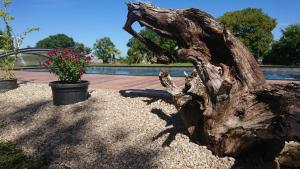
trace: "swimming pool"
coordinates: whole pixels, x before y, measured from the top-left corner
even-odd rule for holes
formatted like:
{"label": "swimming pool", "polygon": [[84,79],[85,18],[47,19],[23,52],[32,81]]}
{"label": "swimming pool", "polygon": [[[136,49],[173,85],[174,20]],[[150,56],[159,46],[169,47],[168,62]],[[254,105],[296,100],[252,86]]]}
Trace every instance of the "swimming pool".
{"label": "swimming pool", "polygon": [[[158,76],[160,71],[160,70],[164,69],[169,71],[170,75],[174,77],[183,77],[184,75],[184,71],[190,74],[193,68],[191,67],[126,67],[102,66],[98,66],[96,67],[91,67],[87,68],[86,73],[91,74],[100,74],[119,75],[140,76]],[[262,67],[264,72],[265,78],[268,80],[300,80],[300,68],[286,68],[274,67]]]}
{"label": "swimming pool", "polygon": [[[136,67],[122,66],[118,67],[114,66],[96,66],[94,67],[88,67],[86,71],[87,74],[98,74],[117,75],[138,76],[158,76],[160,71],[160,70],[165,69],[163,70],[168,70],[171,76],[176,77],[183,77],[184,75],[184,71],[190,74],[193,68],[194,67]],[[265,79],[270,80],[283,80],[300,81],[300,68],[298,67],[293,68],[277,67],[262,67],[264,73]],[[42,68],[20,68],[21,70],[39,72],[46,72],[49,70]]]}

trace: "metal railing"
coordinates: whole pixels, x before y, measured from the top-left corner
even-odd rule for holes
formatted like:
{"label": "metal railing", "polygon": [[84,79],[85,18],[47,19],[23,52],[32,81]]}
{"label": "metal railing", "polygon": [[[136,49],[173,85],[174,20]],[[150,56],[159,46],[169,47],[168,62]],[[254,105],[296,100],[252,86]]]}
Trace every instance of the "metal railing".
{"label": "metal railing", "polygon": [[48,52],[54,49],[37,48],[23,48],[21,49],[20,49],[16,51],[13,50],[3,54],[0,54],[0,58],[1,58],[5,57],[10,56],[17,53],[17,54],[21,53],[32,54],[37,55],[41,55],[47,57],[48,57],[47,53],[45,54],[38,53],[38,54],[35,52]]}

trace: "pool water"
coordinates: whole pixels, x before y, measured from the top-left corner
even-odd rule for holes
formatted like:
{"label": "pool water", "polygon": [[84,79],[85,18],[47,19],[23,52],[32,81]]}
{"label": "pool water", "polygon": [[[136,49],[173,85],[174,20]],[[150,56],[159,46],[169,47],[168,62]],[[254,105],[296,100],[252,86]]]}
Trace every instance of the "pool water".
{"label": "pool water", "polygon": [[279,71],[281,72],[271,71],[264,71],[264,75],[266,80],[291,80],[295,81],[296,80],[300,80],[300,72],[283,72]]}
{"label": "pool water", "polygon": [[[140,76],[158,76],[160,71],[160,70],[165,69],[163,70],[168,70],[171,76],[176,77],[183,77],[184,75],[184,71],[189,74],[192,72],[192,67],[91,67],[87,68],[86,73],[91,74],[100,74],[119,75]],[[272,68],[266,67],[268,68],[263,68],[265,79],[270,80],[300,80],[300,68]]]}
{"label": "pool water", "polygon": [[165,69],[163,70],[168,70],[171,76],[176,77],[183,77],[184,75],[184,71],[188,73],[191,73],[192,71],[192,67],[147,67],[89,67],[86,71],[86,73],[91,74],[101,74],[120,75],[140,76],[158,76],[160,71],[160,70]]}

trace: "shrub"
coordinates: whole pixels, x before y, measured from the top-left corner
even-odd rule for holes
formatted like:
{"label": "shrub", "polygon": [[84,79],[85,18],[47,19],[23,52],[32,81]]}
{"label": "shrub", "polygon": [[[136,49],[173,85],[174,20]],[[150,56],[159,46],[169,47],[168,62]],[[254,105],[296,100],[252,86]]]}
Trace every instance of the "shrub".
{"label": "shrub", "polygon": [[90,56],[86,56],[81,53],[74,52],[73,50],[68,48],[68,49],[59,48],[48,52],[49,58],[48,60],[44,62],[44,66],[48,67],[50,72],[58,76],[60,81],[64,83],[73,83],[78,82],[81,78],[81,76],[85,73],[85,69],[90,63],[91,58]]}

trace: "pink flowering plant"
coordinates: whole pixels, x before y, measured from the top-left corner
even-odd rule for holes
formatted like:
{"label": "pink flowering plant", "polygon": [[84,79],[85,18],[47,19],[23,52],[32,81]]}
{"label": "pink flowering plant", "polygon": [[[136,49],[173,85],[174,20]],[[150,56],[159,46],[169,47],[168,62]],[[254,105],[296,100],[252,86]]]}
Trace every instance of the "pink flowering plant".
{"label": "pink flowering plant", "polygon": [[60,81],[64,83],[75,83],[81,80],[81,76],[85,73],[85,68],[90,64],[91,58],[90,56],[84,56],[83,54],[75,52],[71,49],[65,49],[59,48],[48,52],[49,58],[44,62],[44,66],[45,66],[49,69],[50,73],[52,73],[58,76]]}

